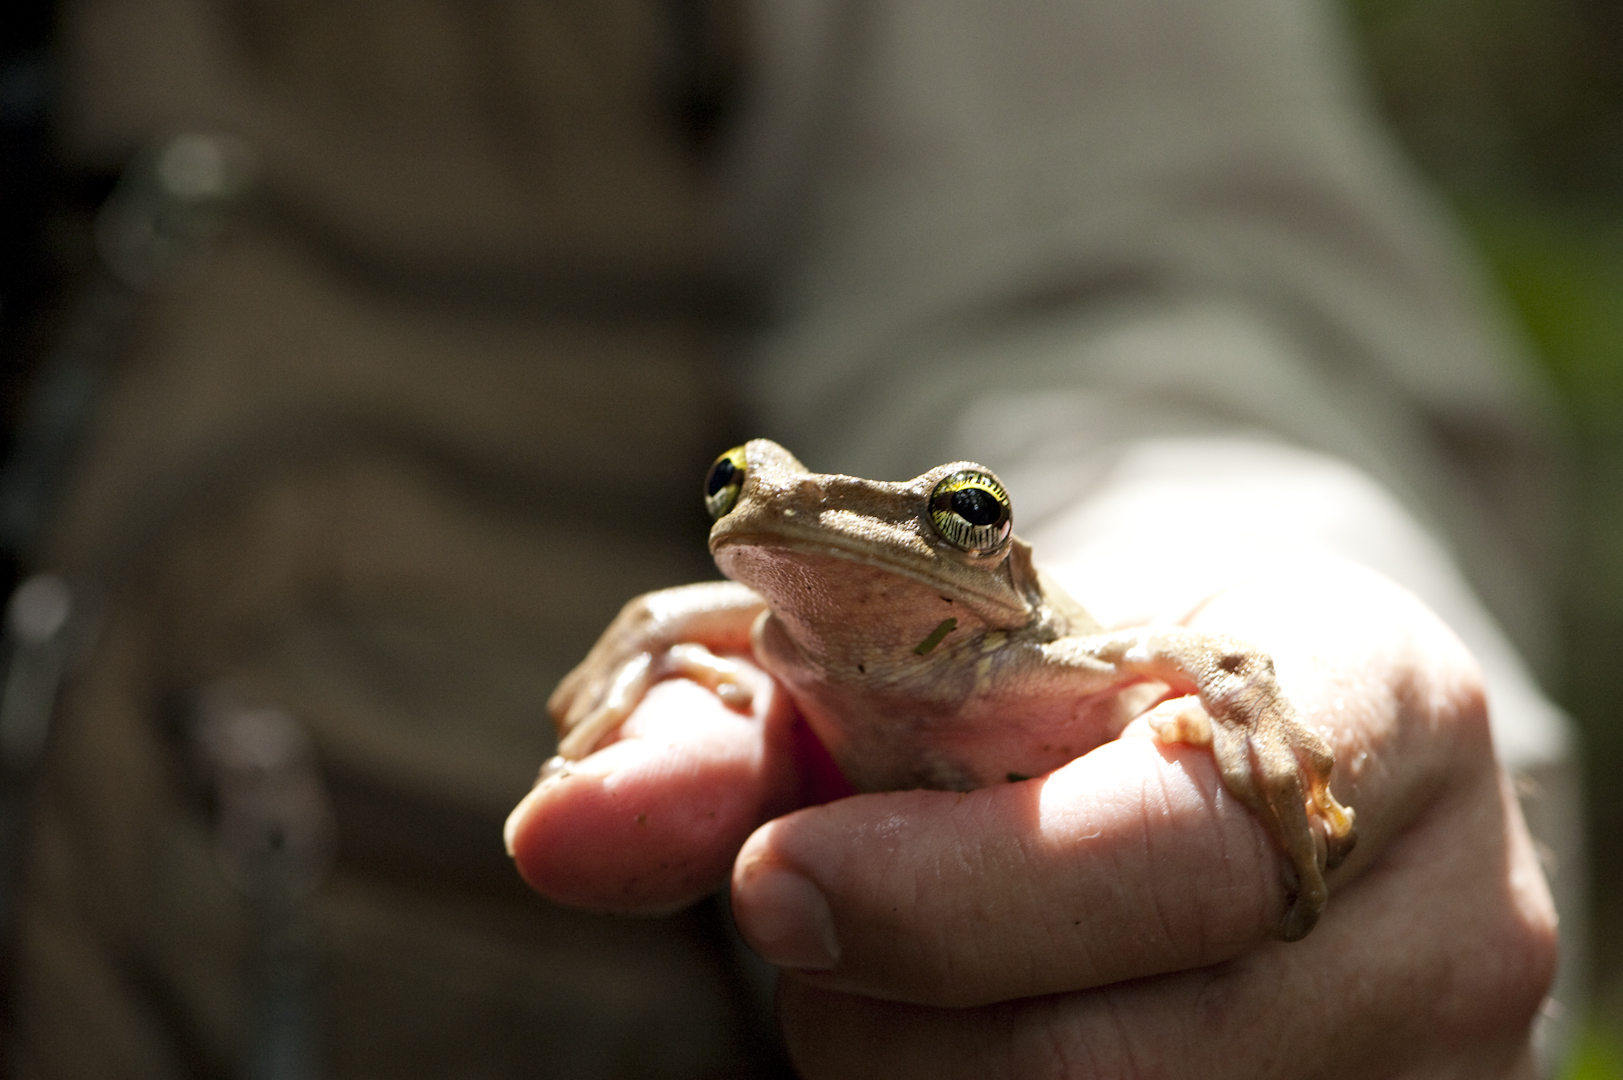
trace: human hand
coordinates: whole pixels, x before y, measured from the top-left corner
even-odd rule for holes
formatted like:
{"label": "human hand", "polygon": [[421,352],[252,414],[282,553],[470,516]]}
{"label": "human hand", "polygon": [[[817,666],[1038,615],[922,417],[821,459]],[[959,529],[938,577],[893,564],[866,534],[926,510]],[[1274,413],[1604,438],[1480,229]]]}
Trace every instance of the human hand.
{"label": "human hand", "polygon": [[[1337,751],[1336,793],[1359,811],[1360,847],[1335,874],[1325,919],[1304,941],[1286,945],[1269,937],[1283,909],[1279,854],[1256,821],[1222,786],[1208,753],[1142,738],[1142,724],[1045,778],[963,794],[920,791],[856,796],[780,817],[754,833],[733,862],[729,848],[760,818],[817,797],[816,755],[798,739],[792,712],[765,682],[755,717],[737,718],[694,685],[663,684],[627,726],[627,738],[588,759],[589,774],[538,788],[515,813],[509,836],[521,871],[549,896],[610,910],[653,910],[703,892],[699,880],[731,864],[738,924],[759,952],[789,969],[780,985],[780,1015],[793,1056],[804,1075],[1210,1075],[1535,1075],[1527,1033],[1554,966],[1554,912],[1513,798],[1493,760],[1476,667],[1452,635],[1407,594],[1364,572],[1331,563],[1228,590],[1202,607],[1190,625],[1227,631],[1272,653],[1281,682],[1304,719],[1328,735]],[[675,827],[639,846],[639,831],[669,813]],[[720,824],[684,835],[683,808]],[[600,857],[623,841],[629,855]]]}

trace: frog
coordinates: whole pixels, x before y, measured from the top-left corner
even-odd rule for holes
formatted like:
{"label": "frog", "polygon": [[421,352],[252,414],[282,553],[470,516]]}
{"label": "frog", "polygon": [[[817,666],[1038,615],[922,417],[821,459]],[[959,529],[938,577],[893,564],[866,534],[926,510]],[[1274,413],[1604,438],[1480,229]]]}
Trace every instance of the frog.
{"label": "frog", "polygon": [[709,469],[704,486],[711,554],[725,579],[650,592],[628,603],[583,660],[559,685],[547,704],[559,734],[558,753],[542,767],[542,779],[559,776],[612,737],[655,681],[691,678],[743,712],[752,698],[737,656],[749,656],[787,691],[802,717],[857,793],[925,788],[964,792],[1003,783],[1037,782],[1145,715],[1154,739],[1209,749],[1223,784],[1256,818],[1279,849],[1285,903],[1276,936],[1298,941],[1316,925],[1329,897],[1324,874],[1342,863],[1356,843],[1355,813],[1329,790],[1336,758],[1328,741],[1297,716],[1266,653],[1232,636],[1173,624],[1105,628],[1034,562],[1031,547],[1014,534],[1011,498],[994,471],[972,461],[951,461],[901,483],[812,472],[777,442],[756,438],[723,453]]}

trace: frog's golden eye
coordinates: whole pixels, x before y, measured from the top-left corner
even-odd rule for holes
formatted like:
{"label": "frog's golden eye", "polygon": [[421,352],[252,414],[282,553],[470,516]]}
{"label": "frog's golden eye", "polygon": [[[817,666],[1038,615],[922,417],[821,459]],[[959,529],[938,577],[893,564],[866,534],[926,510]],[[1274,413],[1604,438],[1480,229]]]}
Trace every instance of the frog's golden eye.
{"label": "frog's golden eye", "polygon": [[737,446],[724,453],[712,464],[705,481],[705,507],[713,522],[734,509],[746,476],[746,460],[743,446]]}
{"label": "frog's golden eye", "polygon": [[1005,544],[1011,534],[1012,508],[1006,491],[992,475],[976,470],[962,470],[946,477],[936,485],[929,499],[930,519],[938,533],[953,546],[975,555],[992,554]]}

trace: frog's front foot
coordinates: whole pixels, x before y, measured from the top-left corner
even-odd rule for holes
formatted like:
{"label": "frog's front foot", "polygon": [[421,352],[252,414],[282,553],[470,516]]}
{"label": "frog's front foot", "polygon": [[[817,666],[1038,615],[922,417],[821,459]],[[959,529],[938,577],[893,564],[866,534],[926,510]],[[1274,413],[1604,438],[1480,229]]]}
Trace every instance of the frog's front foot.
{"label": "frog's front foot", "polygon": [[668,589],[641,596],[628,603],[581,664],[563,680],[547,704],[559,734],[557,754],[542,766],[539,780],[567,772],[569,763],[586,757],[627,719],[655,682],[670,678],[685,678],[707,687],[732,709],[748,712],[753,695],[737,661],[712,653],[711,648],[747,649],[749,628],[763,605],[755,593],[728,581]]}
{"label": "frog's front foot", "polygon": [[542,767],[541,779],[560,771],[565,763],[583,758],[626,720],[654,683],[672,677],[687,678],[715,692],[727,706],[746,713],[752,705],[752,691],[741,676],[738,662],[716,655],[704,646],[696,643],[680,643],[658,651],[642,651],[624,661],[604,683],[600,693],[585,701],[579,711],[571,709],[558,723],[562,732],[557,755]]}
{"label": "frog's front foot", "polygon": [[1269,656],[1228,638],[1193,636],[1163,643],[1162,657],[1171,656],[1196,683],[1200,700],[1189,698],[1163,703],[1146,718],[1163,742],[1209,743],[1225,785],[1256,815],[1286,854],[1287,906],[1277,932],[1285,941],[1299,940],[1315,926],[1329,896],[1323,873],[1340,865],[1355,846],[1355,812],[1337,801],[1328,788],[1335,759],[1327,740],[1301,722],[1278,685]]}

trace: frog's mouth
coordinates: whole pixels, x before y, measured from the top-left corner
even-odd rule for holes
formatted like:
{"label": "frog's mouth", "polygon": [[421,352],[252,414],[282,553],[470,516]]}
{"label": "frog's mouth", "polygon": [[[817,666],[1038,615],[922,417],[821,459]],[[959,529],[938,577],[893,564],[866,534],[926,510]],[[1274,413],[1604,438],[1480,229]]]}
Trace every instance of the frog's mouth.
{"label": "frog's mouth", "polygon": [[[992,626],[1011,629],[1027,624],[1033,615],[1029,607],[1007,579],[1006,559],[1001,566],[968,566],[945,559],[934,553],[916,560],[890,555],[858,539],[843,543],[839,533],[821,533],[815,540],[770,532],[732,532],[713,537],[710,547],[718,566],[729,577],[743,581],[762,592],[768,591],[734,571],[735,548],[767,552],[775,550],[812,558],[823,557],[874,568],[913,582],[964,605]],[[917,541],[903,549],[911,551]]]}

